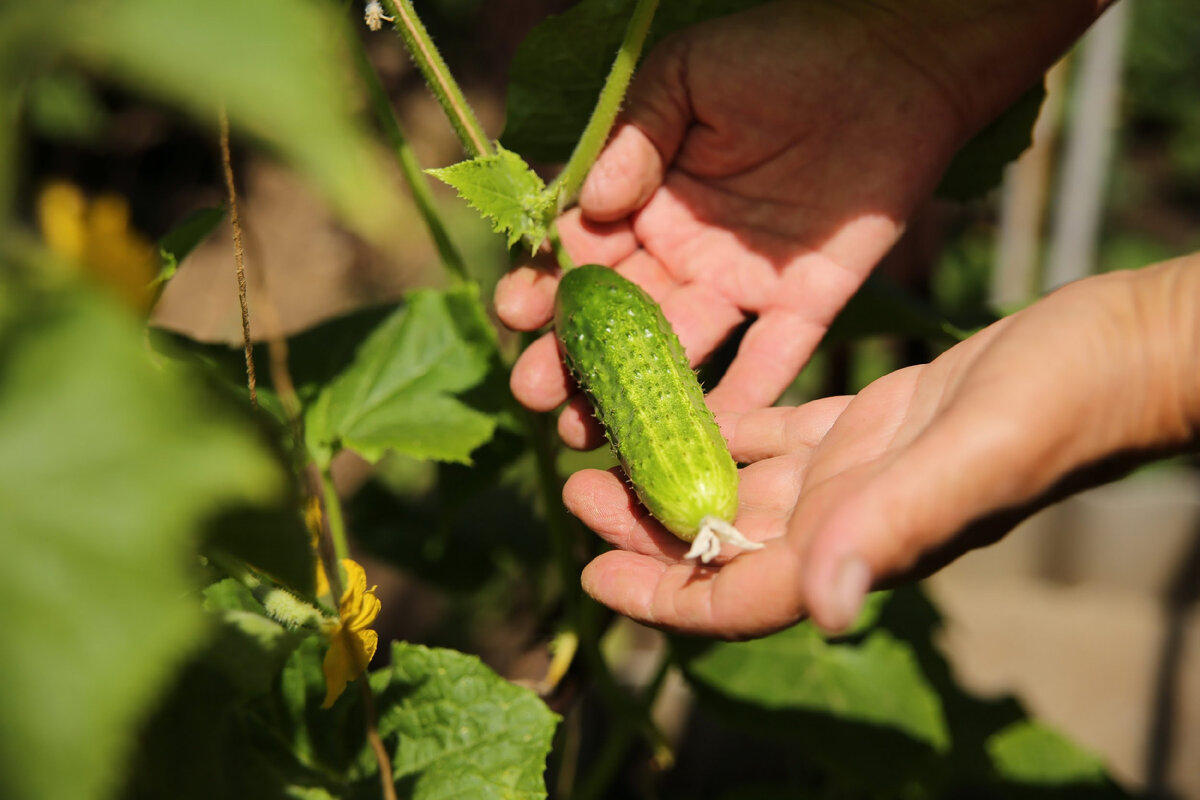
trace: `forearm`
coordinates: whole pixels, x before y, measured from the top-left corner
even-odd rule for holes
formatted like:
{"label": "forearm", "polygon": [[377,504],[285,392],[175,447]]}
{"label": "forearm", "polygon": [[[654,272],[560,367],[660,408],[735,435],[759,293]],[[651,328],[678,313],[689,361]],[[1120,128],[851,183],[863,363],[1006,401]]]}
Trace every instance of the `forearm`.
{"label": "forearm", "polygon": [[941,85],[961,117],[964,139],[986,125],[1027,89],[1085,32],[1113,0],[894,0],[863,0],[895,25],[895,30],[879,31],[880,35],[905,51],[904,56],[924,70],[935,82]]}

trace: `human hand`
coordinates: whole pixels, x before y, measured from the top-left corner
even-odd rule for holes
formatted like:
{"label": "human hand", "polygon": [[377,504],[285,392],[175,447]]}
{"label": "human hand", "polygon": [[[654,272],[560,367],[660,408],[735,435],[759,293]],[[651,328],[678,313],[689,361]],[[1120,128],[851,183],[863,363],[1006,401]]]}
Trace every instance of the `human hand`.
{"label": "human hand", "polygon": [[[798,372],[833,317],[896,238],[915,204],[928,194],[966,130],[957,99],[946,83],[933,80],[912,28],[870,6],[851,11],[845,3],[792,3],[769,5],[684,31],[658,48],[638,73],[622,122],[584,186],[579,207],[558,222],[561,238],[575,262],[608,264],[647,289],[663,307],[693,362],[700,362],[746,317],[756,316],[727,375],[708,400],[715,409],[742,411],[771,404]],[[513,370],[512,389],[518,400],[536,410],[553,410],[574,390],[550,336],[529,347]],[[557,274],[522,266],[506,277],[497,289],[496,306],[501,319],[512,328],[532,331],[550,321]],[[581,398],[564,413],[559,429],[573,446],[597,445],[600,437]]]}
{"label": "human hand", "polygon": [[[754,318],[725,377],[708,398],[714,410],[744,411],[769,405],[795,376],[836,313],[898,236],[913,207],[929,194],[955,149],[1027,88],[1098,15],[1108,0],[975,0],[880,0],[834,3],[813,0],[766,5],[688,29],[661,44],[638,71],[622,121],[584,186],[578,208],[560,220],[560,234],[573,260],[613,266],[646,288],[662,305],[694,364],[700,362],[744,320]],[[565,402],[574,390],[549,336],[532,345],[514,367],[511,384],[516,398],[533,410],[548,411]],[[535,330],[550,320],[557,273],[522,266],[498,285],[495,304],[501,320],[516,330]],[[577,395],[558,421],[565,442],[581,448],[601,443],[586,402]]]}
{"label": "human hand", "polygon": [[797,408],[772,408],[718,416],[741,471],[737,527],[751,539],[767,542],[765,550],[742,553],[717,569],[683,561],[685,546],[648,517],[616,474],[592,470],[574,474],[563,491],[566,504],[584,523],[620,549],[600,555],[583,572],[583,586],[594,598],[639,621],[684,632],[734,638],[762,635],[786,626],[808,613],[823,627],[840,630],[852,621],[868,588],[927,573],[968,549],[993,541],[1031,512],[1069,492],[1097,483],[1160,452],[1200,443],[1200,384],[1195,367],[1195,343],[1200,340],[1200,256],[1136,273],[1116,273],[1071,285],[949,350],[931,364],[904,369],[881,378],[855,397],[826,398]]}

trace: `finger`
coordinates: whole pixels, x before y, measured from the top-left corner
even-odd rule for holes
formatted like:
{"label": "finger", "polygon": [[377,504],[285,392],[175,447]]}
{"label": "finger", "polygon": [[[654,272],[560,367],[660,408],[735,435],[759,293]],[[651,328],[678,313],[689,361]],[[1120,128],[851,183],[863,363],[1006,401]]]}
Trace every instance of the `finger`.
{"label": "finger", "polygon": [[[810,452],[806,451],[759,461],[743,468],[738,472],[740,476],[738,494],[739,503],[737,526],[742,533],[753,539],[748,518],[751,513],[764,512],[773,515],[788,515],[794,507],[800,491]],[[775,531],[770,535],[779,535],[783,530]]]}
{"label": "finger", "polygon": [[553,316],[555,294],[561,272],[556,268],[528,265],[524,265],[516,268],[501,277],[495,289],[494,298],[496,312],[501,322],[511,329],[519,331],[533,331],[547,324]]}
{"label": "finger", "polygon": [[780,538],[768,543],[764,550],[742,554],[718,569],[687,564],[671,564],[649,556],[621,551],[605,553],[591,562],[582,573],[582,585],[589,595],[618,612],[645,624],[691,634],[729,638],[745,638],[765,635],[791,625],[801,617],[802,609],[799,587],[800,563],[795,551]]}
{"label": "finger", "polygon": [[728,371],[708,397],[709,406],[716,411],[743,411],[770,406],[791,383],[824,335],[825,326],[802,318],[797,314],[781,309],[773,309],[766,312],[750,326]]}
{"label": "finger", "polygon": [[834,396],[819,399],[797,407],[772,407],[754,410],[741,414],[731,412],[717,415],[717,421],[729,444],[731,453],[738,462],[749,463],[815,448],[854,398],[853,396]]}
{"label": "finger", "polygon": [[553,333],[547,333],[533,342],[521,355],[513,367],[510,377],[510,388],[515,399],[523,405],[534,411],[545,412],[553,410],[564,403],[574,390],[574,382],[567,370],[559,353],[558,344]]}
{"label": "finger", "polygon": [[566,445],[577,450],[592,450],[606,443],[604,431],[596,419],[588,399],[581,393],[571,399],[559,416],[557,426],[559,436]]}
{"label": "finger", "polygon": [[571,258],[578,264],[593,263],[611,266],[616,264],[633,254],[638,249],[638,243],[629,220],[613,222],[598,222],[584,218],[578,208],[565,212],[556,222],[559,237]]}
{"label": "finger", "polygon": [[619,126],[591,170],[580,195],[580,206],[587,217],[601,221],[612,221],[626,216],[642,206],[661,183],[665,168],[674,158],[693,117],[688,97],[684,64],[685,50],[678,37],[665,42],[655,49],[640,67],[630,88]]}
{"label": "finger", "polygon": [[[805,594],[815,621],[829,630],[842,630],[854,620],[869,583],[908,570],[924,555],[946,546],[971,522],[1003,508],[1018,504],[1036,492],[1029,489],[1026,476],[1037,473],[1037,463],[1049,457],[1044,447],[1030,448],[1020,423],[990,412],[986,419],[970,413],[944,418],[887,461],[849,471],[837,481],[851,485],[810,530],[806,553]],[[806,518],[805,508],[797,507],[796,521]]]}
{"label": "finger", "polygon": [[674,562],[681,560],[689,546],[667,531],[651,517],[630,489],[619,469],[609,470],[582,470],[569,477],[563,489],[563,500],[568,510],[585,525],[611,544],[621,549]]}

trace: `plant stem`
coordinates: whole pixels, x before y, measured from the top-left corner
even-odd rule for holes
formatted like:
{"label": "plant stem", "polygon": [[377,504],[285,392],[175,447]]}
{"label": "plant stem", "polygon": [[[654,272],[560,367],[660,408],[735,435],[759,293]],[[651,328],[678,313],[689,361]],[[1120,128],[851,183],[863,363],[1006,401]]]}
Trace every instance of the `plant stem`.
{"label": "plant stem", "polygon": [[239,300],[249,395],[251,406],[257,410],[256,376],[250,327],[250,318],[242,236],[231,155],[228,118],[223,106],[219,115],[219,138],[223,171],[229,203]]}
{"label": "plant stem", "polygon": [[624,38],[588,123],[565,167],[554,182],[559,192],[558,201],[560,212],[574,201],[591,167],[607,141],[641,53],[659,0],[638,0],[625,32]]}
{"label": "plant stem", "polygon": [[[341,505],[332,476],[331,467],[325,466],[320,469],[320,475],[325,516],[327,521],[336,559],[335,570],[342,560],[350,557],[347,537]],[[329,578],[332,587],[335,577],[330,573]],[[335,601],[341,597],[340,592],[335,592]]]}
{"label": "plant stem", "polygon": [[480,123],[414,9],[410,0],[386,0],[387,5],[391,7],[395,20],[394,27],[401,35],[410,54],[445,113],[468,155],[474,157],[493,155],[493,148]]}
{"label": "plant stem", "polygon": [[412,193],[414,201],[436,246],[442,264],[455,281],[462,283],[470,279],[463,258],[454,245],[439,215],[427,180],[401,128],[390,101],[376,72],[368,60],[365,50],[357,37],[351,37],[357,68],[367,92],[374,115],[393,151],[402,174]]}

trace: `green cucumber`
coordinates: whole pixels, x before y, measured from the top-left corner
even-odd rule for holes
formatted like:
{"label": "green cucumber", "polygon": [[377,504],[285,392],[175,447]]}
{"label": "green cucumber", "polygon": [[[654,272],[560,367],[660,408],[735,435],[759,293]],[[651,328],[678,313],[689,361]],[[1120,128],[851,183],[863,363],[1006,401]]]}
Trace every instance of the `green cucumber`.
{"label": "green cucumber", "polygon": [[693,546],[687,555],[708,562],[718,554],[722,540],[751,550],[761,546],[744,538],[731,524],[737,510],[738,470],[679,341],[657,304],[640,287],[605,266],[584,265],[565,273],[556,294],[555,328],[568,368],[591,401],[612,447],[641,502],[664,527]]}

